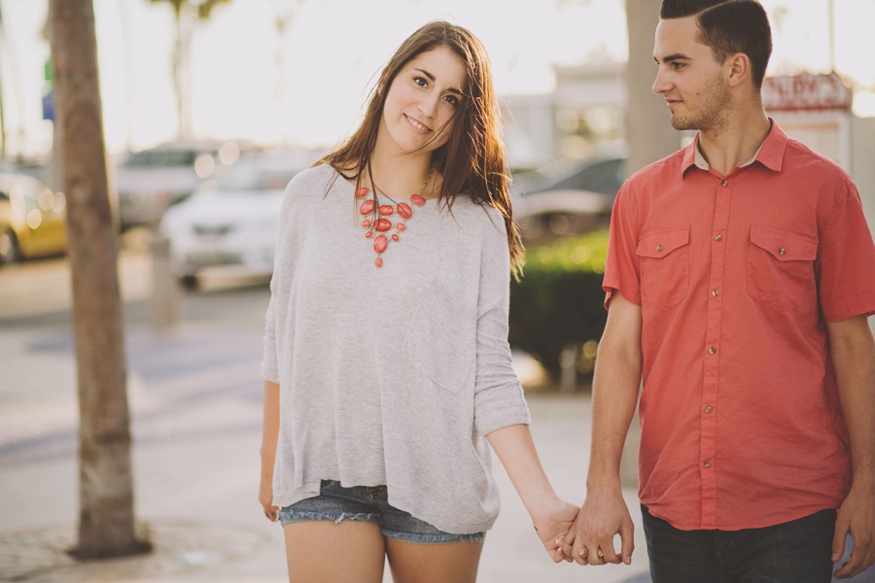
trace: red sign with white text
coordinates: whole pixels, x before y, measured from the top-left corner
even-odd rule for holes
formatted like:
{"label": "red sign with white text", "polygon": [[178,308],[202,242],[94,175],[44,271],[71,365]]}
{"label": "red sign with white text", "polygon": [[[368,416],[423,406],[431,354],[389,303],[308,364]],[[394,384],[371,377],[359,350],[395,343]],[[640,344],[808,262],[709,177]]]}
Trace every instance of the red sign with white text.
{"label": "red sign with white text", "polygon": [[825,75],[816,75],[804,73],[796,76],[769,77],[765,79],[762,91],[763,105],[767,111],[802,111],[847,110],[852,107],[852,91],[836,73]]}

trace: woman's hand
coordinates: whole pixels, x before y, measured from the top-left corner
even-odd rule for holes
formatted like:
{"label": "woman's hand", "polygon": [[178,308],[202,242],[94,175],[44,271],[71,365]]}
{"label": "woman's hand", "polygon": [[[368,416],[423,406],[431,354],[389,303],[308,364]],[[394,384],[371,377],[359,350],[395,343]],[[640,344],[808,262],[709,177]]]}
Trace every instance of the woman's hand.
{"label": "woman's hand", "polygon": [[279,509],[279,507],[273,505],[272,480],[264,477],[263,476],[260,483],[259,496],[258,495],[259,501],[263,507],[264,513],[267,518],[273,522],[276,522]]}
{"label": "woman's hand", "polygon": [[579,508],[575,505],[555,497],[532,515],[535,528],[541,541],[548,553],[556,564],[564,560],[572,562],[572,545],[564,540],[565,536],[569,531],[577,516]]}

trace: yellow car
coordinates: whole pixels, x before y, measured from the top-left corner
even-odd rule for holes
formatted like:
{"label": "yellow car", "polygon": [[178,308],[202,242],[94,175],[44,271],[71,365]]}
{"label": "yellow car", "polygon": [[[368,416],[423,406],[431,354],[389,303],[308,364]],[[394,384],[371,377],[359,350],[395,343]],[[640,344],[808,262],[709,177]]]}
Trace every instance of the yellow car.
{"label": "yellow car", "polygon": [[54,192],[47,186],[38,180],[27,175],[0,173],[0,264],[11,263],[22,259],[61,254],[66,251],[66,231],[64,212],[66,204],[64,194],[60,192]]}

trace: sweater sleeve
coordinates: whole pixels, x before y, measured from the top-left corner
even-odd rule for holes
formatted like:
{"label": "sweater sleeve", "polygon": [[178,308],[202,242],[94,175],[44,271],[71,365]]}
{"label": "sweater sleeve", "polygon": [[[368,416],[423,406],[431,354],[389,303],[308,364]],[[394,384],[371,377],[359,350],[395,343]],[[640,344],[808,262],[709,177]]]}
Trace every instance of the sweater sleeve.
{"label": "sweater sleeve", "polygon": [[[274,383],[279,384],[279,376],[276,337],[275,314],[275,298],[272,290],[271,298],[268,307],[266,317],[264,337],[264,351],[263,360],[261,366],[261,373],[264,380]],[[271,289],[273,286],[273,279],[272,277]]]}
{"label": "sweater sleeve", "polygon": [[298,191],[308,186],[309,174],[311,177],[314,171],[304,171],[291,180],[285,191],[280,211],[276,239],[273,273],[270,284],[271,296],[265,319],[264,343],[264,352],[261,367],[261,373],[264,380],[280,384],[279,356],[276,336],[277,330],[277,302],[282,296],[283,281],[291,280],[295,268],[297,244],[296,240],[297,234],[290,223],[291,207]]}
{"label": "sweater sleeve", "polygon": [[495,227],[489,225],[482,245],[477,318],[475,387],[474,392],[474,419],[476,428],[482,436],[506,426],[530,423],[530,416],[521,386],[512,368],[512,358],[508,340],[510,269],[510,258],[503,220],[497,211],[488,213]]}

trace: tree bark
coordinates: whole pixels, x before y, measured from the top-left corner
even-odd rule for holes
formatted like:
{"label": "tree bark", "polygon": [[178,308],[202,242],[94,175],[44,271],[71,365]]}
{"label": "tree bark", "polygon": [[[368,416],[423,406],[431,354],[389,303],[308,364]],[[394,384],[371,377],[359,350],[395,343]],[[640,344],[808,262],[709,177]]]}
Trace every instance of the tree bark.
{"label": "tree bark", "polygon": [[58,117],[62,130],[63,176],[67,201],[68,250],[72,271],[73,319],[80,417],[80,510],[78,548],[73,552],[83,558],[125,555],[142,550],[134,534],[133,492],[122,316],[117,271],[117,239],[111,218],[96,50],[95,27],[92,0],[50,0],[51,37]]}
{"label": "tree bark", "polygon": [[626,7],[629,53],[626,75],[627,93],[627,136],[630,154],[626,162],[626,175],[630,176],[640,169],[678,150],[680,146],[680,134],[670,125],[670,115],[662,97],[651,92],[657,71],[653,58],[655,30],[658,23],[662,0],[626,0]]}

